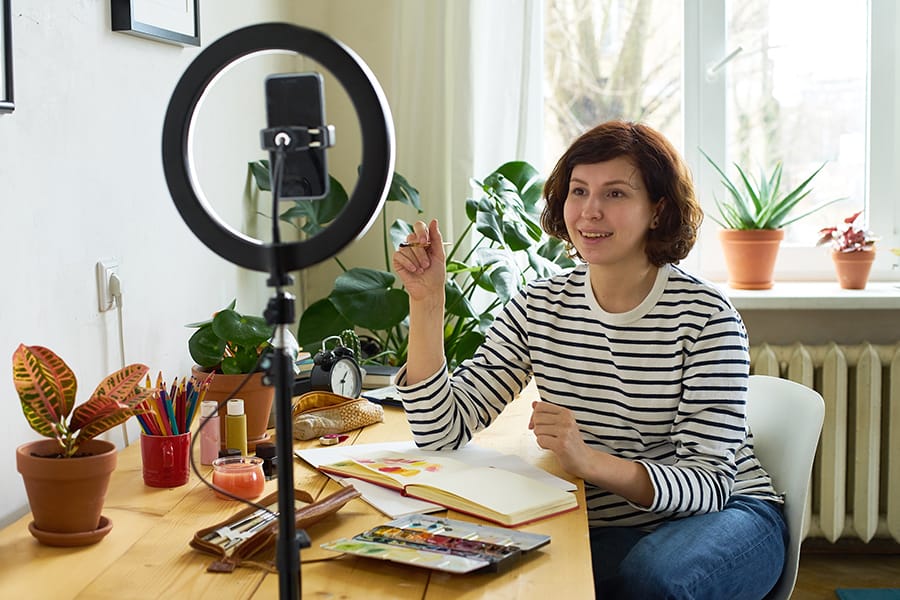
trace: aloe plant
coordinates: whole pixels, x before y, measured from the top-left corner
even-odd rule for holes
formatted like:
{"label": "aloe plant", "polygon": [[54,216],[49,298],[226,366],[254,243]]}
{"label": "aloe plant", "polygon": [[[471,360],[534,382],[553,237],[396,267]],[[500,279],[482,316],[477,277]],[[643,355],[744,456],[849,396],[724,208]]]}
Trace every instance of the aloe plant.
{"label": "aloe plant", "polygon": [[51,350],[45,347],[20,344],[13,354],[13,380],[26,418],[33,429],[41,435],[58,440],[61,457],[74,457],[83,443],[137,415],[149,412],[138,407],[154,390],[139,387],[149,368],[142,364],[129,365],[107,376],[97,387],[87,401],[76,407],[77,380],[71,368]]}
{"label": "aloe plant", "polygon": [[700,152],[719,174],[730,198],[722,201],[714,196],[715,201],[721,220],[711,215],[710,218],[725,229],[749,230],[756,229],[780,229],[845,198],[838,198],[819,204],[796,217],[791,214],[801,200],[808,196],[811,191],[808,187],[812,180],[824,167],[824,163],[790,192],[782,193],[781,189],[783,165],[779,160],[769,175],[761,168],[758,179],[749,175],[738,164],[734,163],[741,181],[735,183],[701,148]]}

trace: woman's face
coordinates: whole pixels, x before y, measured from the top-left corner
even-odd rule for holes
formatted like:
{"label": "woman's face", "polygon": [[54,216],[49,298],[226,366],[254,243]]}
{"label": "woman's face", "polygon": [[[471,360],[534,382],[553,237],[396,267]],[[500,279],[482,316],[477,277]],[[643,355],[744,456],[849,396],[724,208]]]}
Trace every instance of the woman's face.
{"label": "woman's face", "polygon": [[635,264],[647,262],[645,251],[646,238],[659,206],[651,203],[640,172],[628,158],[619,157],[605,162],[578,165],[573,168],[568,191],[564,206],[564,220],[570,240],[580,255],[588,264],[610,266],[625,263]]}

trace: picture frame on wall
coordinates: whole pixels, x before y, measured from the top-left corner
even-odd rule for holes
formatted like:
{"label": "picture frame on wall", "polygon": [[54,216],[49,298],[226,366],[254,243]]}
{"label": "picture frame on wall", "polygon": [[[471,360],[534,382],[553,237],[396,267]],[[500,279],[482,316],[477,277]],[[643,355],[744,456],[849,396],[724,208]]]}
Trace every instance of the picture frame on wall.
{"label": "picture frame on wall", "polygon": [[199,0],[111,0],[111,14],[112,30],[158,41],[188,46],[200,46],[199,11]]}
{"label": "picture frame on wall", "polygon": [[0,54],[0,113],[9,113],[14,110],[13,79],[12,38],[11,7],[11,0],[0,0],[1,4],[0,9]]}

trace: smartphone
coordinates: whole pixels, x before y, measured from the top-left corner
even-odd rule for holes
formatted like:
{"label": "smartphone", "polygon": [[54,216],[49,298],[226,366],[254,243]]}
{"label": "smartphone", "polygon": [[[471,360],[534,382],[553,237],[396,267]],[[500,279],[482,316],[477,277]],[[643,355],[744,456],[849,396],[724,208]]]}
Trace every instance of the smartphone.
{"label": "smartphone", "polygon": [[[269,75],[265,81],[267,120],[268,127],[304,126],[311,128],[325,128],[323,78],[318,72]],[[309,199],[319,199],[328,195],[329,183],[325,146],[287,153],[284,160],[280,200]],[[274,178],[275,152],[270,150],[270,173]]]}

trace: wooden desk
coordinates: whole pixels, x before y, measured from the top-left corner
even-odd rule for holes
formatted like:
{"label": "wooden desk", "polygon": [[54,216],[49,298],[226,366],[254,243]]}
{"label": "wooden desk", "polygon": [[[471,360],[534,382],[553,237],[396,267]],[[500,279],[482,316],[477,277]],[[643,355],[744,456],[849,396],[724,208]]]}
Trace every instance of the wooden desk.
{"label": "wooden desk", "polygon": [[[192,532],[220,521],[244,507],[236,502],[218,499],[192,472],[189,483],[176,489],[151,489],[142,483],[139,443],[122,450],[110,486],[103,514],[113,521],[112,531],[98,544],[79,548],[55,548],[39,544],[27,531],[30,514],[0,531],[0,597],[50,599],[210,598],[216,600],[246,598],[270,600],[279,596],[278,575],[243,567],[230,574],[207,573],[211,557],[188,547]],[[303,598],[395,599],[550,598],[561,595],[576,599],[594,598],[583,484],[577,480],[580,509],[520,528],[553,536],[550,544],[531,554],[507,572],[493,574],[453,575],[375,560],[339,555],[319,549],[319,543],[353,535],[390,519],[360,500],[351,501],[338,514],[306,530],[314,544],[301,552],[301,582]],[[529,389],[503,413],[500,420],[475,438],[476,443],[518,456],[564,478],[553,456],[537,447],[527,426],[534,389]],[[385,422],[353,433],[349,443],[367,443],[410,439],[402,409],[387,408]],[[337,484],[299,460],[294,460],[295,486],[317,497],[337,490]],[[471,517],[450,511],[448,517],[473,521]],[[265,494],[277,490],[277,481],[268,482]],[[298,447],[315,443],[298,441]]]}

